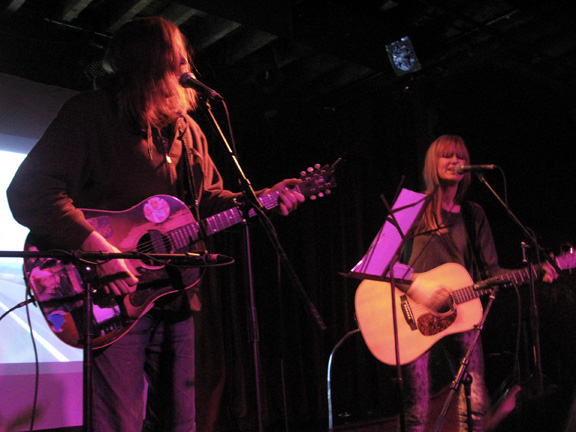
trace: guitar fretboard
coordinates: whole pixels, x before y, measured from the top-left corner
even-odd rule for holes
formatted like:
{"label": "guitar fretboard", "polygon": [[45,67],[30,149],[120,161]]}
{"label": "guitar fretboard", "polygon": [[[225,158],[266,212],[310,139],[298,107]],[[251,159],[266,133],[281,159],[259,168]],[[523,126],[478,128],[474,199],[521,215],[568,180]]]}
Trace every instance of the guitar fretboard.
{"label": "guitar fretboard", "polygon": [[[234,207],[209,217],[204,220],[206,231],[206,235],[212,235],[242,222],[244,218],[241,211],[238,208]],[[197,221],[167,232],[173,244],[176,248],[182,248],[187,246],[192,243],[197,242],[201,237],[200,227]],[[259,198],[260,203],[268,210],[272,209],[278,206],[278,198],[279,192],[275,191],[267,194]],[[252,208],[249,213],[249,217],[254,217],[257,213]]]}
{"label": "guitar fretboard", "polygon": [[[513,284],[520,285],[526,283],[530,278],[529,268],[524,268],[493,277],[472,285],[455,290],[451,293],[456,304],[460,304],[490,293],[495,285],[512,283]],[[534,269],[534,277],[536,277],[540,268],[539,266],[531,266],[530,268]]]}

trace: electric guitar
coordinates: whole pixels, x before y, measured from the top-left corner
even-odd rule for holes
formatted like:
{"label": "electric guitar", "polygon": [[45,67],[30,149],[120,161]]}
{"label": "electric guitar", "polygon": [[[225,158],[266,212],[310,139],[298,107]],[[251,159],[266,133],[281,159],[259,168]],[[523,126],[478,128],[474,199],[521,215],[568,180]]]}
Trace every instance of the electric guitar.
{"label": "electric guitar", "polygon": [[[445,310],[440,312],[432,310],[408,297],[405,292],[396,287],[394,291],[394,302],[398,324],[399,361],[401,365],[411,362],[423,354],[438,341],[447,335],[471,330],[480,323],[483,314],[480,296],[490,293],[495,284],[523,284],[529,280],[529,270],[525,268],[506,273],[474,284],[466,269],[459,264],[448,263],[421,274],[432,287],[438,287],[434,292],[440,298],[444,298]],[[363,280],[358,287],[355,296],[355,307],[357,319],[361,333],[371,353],[381,362],[391,365],[397,365],[396,357],[392,305],[391,283],[379,281]],[[560,269],[570,269],[576,267],[576,254],[571,251],[555,258]]]}
{"label": "electric guitar", "polygon": [[[114,246],[122,252],[137,252],[142,255],[142,260],[132,260],[133,265],[140,274],[137,287],[134,293],[117,296],[96,290],[93,296],[93,349],[101,348],[111,344],[123,336],[150,309],[158,298],[179,290],[187,290],[197,285],[204,269],[200,266],[175,265],[148,260],[145,254],[186,254],[197,250],[197,243],[202,241],[203,236],[200,226],[185,203],[174,197],[166,195],[155,195],[124,211],[109,211],[89,209],[82,210],[88,222]],[[51,258],[25,258],[23,271],[27,285],[31,290],[50,328],[59,339],[71,346],[81,348],[85,318],[83,302],[85,282],[78,268],[70,261]],[[302,194],[313,199],[327,195],[336,184],[333,172],[338,161],[332,165],[317,166],[301,173],[302,183],[295,188]],[[201,221],[206,235],[211,235],[233,226],[245,220],[245,216],[239,208],[234,207]],[[278,207],[278,191],[258,197],[260,202],[268,210]],[[182,281],[181,286],[174,286],[174,272],[178,272],[177,280]],[[39,250],[27,242],[24,249],[30,251]],[[249,213],[249,218],[255,216],[256,212],[252,209]]]}

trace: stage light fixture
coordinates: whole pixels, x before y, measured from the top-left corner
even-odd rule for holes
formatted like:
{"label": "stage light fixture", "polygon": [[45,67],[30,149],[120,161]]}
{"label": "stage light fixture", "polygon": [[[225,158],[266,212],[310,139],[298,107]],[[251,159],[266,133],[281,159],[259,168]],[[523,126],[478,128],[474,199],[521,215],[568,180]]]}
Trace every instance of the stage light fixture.
{"label": "stage light fixture", "polygon": [[385,46],[390,61],[394,71],[397,76],[415,72],[421,69],[420,63],[416,55],[412,43],[407,35],[399,40]]}

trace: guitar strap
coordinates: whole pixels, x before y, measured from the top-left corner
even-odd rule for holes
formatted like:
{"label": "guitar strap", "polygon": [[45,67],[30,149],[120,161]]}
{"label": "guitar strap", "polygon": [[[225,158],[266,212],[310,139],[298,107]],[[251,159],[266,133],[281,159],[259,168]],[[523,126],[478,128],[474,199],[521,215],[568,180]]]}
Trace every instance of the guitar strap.
{"label": "guitar strap", "polygon": [[186,203],[195,216],[201,233],[201,238],[205,239],[207,237],[205,224],[200,217],[199,210],[199,201],[196,192],[194,174],[192,166],[192,151],[186,139],[181,138],[182,146],[182,153],[184,161],[183,174],[184,172],[184,178],[181,183],[186,195]]}
{"label": "guitar strap", "polygon": [[[182,144],[182,151],[184,166],[182,169],[184,177],[181,182],[182,187],[186,196],[185,202],[195,217],[201,234],[200,240],[207,238],[205,224],[200,217],[199,208],[199,201],[196,192],[195,186],[194,171],[192,165],[193,156],[192,151],[186,139],[181,136],[180,140]],[[192,311],[199,312],[202,308],[201,301],[197,293],[191,290],[187,290],[188,303]],[[197,243],[198,244],[205,248],[203,240]]]}
{"label": "guitar strap", "polygon": [[480,263],[481,263],[479,246],[477,240],[475,218],[474,213],[469,202],[465,201],[461,206],[463,219],[466,229],[468,240],[468,246],[470,253],[474,275],[476,280],[481,279],[483,275],[483,273],[480,268]]}

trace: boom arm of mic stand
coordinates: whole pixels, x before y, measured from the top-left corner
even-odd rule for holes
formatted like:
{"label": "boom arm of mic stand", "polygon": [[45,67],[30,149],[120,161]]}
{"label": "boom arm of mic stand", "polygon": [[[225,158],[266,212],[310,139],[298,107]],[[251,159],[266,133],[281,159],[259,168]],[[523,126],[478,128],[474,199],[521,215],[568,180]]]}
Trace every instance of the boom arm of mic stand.
{"label": "boom arm of mic stand", "polygon": [[533,234],[523,225],[507,205],[495,191],[486,180],[481,172],[477,172],[476,174],[481,183],[485,185],[504,208],[513,221],[517,224],[524,234],[530,241],[540,254],[544,256],[547,261],[554,267],[556,271],[560,273],[561,270],[556,262],[547,254],[544,251]]}
{"label": "boom arm of mic stand", "polygon": [[[115,259],[137,259],[135,260],[150,259],[160,261],[170,261],[173,263],[183,263],[179,265],[195,266],[210,266],[209,262],[204,261],[211,254],[197,253],[192,252],[184,253],[143,253],[135,251],[118,252],[98,251],[88,251],[78,250],[74,251],[60,250],[47,250],[45,251],[0,251],[0,257],[19,258],[52,258],[62,260],[72,260],[76,262],[104,261]],[[231,257],[219,256],[228,260],[214,264],[221,264],[219,265],[230,264],[234,261]]]}
{"label": "boom arm of mic stand", "polygon": [[[224,148],[224,149],[231,159],[237,172],[239,180],[241,184],[242,190],[246,198],[249,200],[253,207],[258,207],[263,210],[263,207],[258,198],[249,180],[246,176],[235,154],[213,113],[209,102],[206,98],[205,102],[206,110],[211,121],[211,125],[221,138],[220,141]],[[223,103],[226,108],[224,101]]]}

